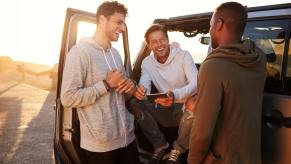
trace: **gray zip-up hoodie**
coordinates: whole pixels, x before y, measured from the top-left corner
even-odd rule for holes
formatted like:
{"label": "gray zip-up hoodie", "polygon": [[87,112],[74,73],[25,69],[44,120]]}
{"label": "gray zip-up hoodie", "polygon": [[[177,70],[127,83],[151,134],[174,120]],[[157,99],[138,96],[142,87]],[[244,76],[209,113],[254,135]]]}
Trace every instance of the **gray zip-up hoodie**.
{"label": "gray zip-up hoodie", "polygon": [[80,122],[81,140],[81,147],[92,152],[105,152],[127,146],[130,143],[135,139],[134,130],[134,118],[128,111],[125,106],[124,95],[119,94],[113,90],[107,92],[103,82],[106,77],[107,72],[111,69],[117,68],[125,74],[125,72],[121,58],[117,50],[111,47],[105,51],[91,38],[84,38],[76,45],[68,53],[63,73],[61,96],[61,103],[67,108],[77,108],[77,110]]}
{"label": "gray zip-up hoodie", "polygon": [[158,62],[153,53],[144,59],[142,63],[142,69],[141,78],[139,83],[143,85],[147,90],[149,94],[151,87],[151,81],[160,93],[165,93],[171,90],[174,94],[175,102],[184,102],[188,96],[196,92],[197,84],[197,69],[195,65],[192,57],[189,52],[181,49],[178,43],[174,42],[175,43],[170,44],[170,53],[168,58],[166,62],[162,64]]}

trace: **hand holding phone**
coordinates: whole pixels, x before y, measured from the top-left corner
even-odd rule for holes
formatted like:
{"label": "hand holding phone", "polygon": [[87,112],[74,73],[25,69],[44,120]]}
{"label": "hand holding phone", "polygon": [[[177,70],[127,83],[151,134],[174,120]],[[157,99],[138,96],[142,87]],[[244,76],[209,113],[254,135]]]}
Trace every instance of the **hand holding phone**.
{"label": "hand holding phone", "polygon": [[167,98],[168,97],[166,93],[155,93],[153,94],[147,94],[147,98],[149,102],[154,103],[156,103],[156,99],[161,98]]}
{"label": "hand holding phone", "polygon": [[160,97],[155,99],[155,103],[160,104],[162,106],[167,108],[171,106],[174,102],[174,93],[172,91],[168,91],[166,95],[168,96],[164,97]]}
{"label": "hand holding phone", "polygon": [[143,100],[145,98],[147,89],[142,85],[140,83],[137,87],[135,93],[134,91],[134,96],[139,100]]}

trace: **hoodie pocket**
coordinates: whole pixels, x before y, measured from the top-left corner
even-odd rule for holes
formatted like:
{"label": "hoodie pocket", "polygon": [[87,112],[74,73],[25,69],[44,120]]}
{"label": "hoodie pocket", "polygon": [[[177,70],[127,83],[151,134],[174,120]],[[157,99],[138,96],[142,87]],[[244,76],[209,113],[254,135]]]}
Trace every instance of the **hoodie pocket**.
{"label": "hoodie pocket", "polygon": [[98,124],[98,128],[97,126],[95,131],[94,129],[95,137],[96,137],[98,142],[101,143],[105,143],[111,140],[113,136],[112,132],[113,134],[113,131],[108,129],[111,129],[106,126],[108,125],[101,124],[99,126]]}
{"label": "hoodie pocket", "polygon": [[98,143],[105,143],[111,140],[115,129],[112,128],[112,124],[114,124],[113,122],[103,110],[99,104],[98,108],[95,108],[87,109],[86,113],[87,127],[90,129],[91,133],[94,137]]}

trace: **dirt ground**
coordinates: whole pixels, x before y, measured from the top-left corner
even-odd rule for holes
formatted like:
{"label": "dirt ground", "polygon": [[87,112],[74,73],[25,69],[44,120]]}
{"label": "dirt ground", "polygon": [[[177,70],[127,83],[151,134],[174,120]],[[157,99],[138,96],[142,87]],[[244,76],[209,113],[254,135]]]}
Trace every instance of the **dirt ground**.
{"label": "dirt ground", "polygon": [[53,150],[54,120],[54,110],[53,108],[54,104],[55,92],[46,91],[26,84],[15,81],[0,80],[0,164],[17,163],[42,164],[54,163]]}

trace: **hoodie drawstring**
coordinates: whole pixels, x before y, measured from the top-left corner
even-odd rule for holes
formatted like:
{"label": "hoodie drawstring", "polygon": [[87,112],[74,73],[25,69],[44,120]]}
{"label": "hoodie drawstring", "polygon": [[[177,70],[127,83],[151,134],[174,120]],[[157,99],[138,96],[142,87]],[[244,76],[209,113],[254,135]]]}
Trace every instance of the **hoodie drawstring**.
{"label": "hoodie drawstring", "polygon": [[[121,124],[122,122],[123,129],[125,136],[125,141],[124,146],[128,146],[126,145],[127,141],[126,134],[126,129],[125,124],[123,119],[121,119]],[[110,70],[111,72],[112,68],[111,65],[109,63],[104,50],[102,47],[103,55]],[[110,48],[109,52],[110,50],[111,57],[113,60],[114,64],[117,70],[117,68],[118,68],[114,57]],[[116,103],[117,105],[118,97],[117,92],[116,94],[115,92],[115,97]],[[122,116],[121,112],[120,111],[119,109],[118,111],[120,116]]]}
{"label": "hoodie drawstring", "polygon": [[[112,70],[112,68],[108,61],[107,57],[106,57],[104,49],[102,49],[103,53],[103,55],[110,70]],[[111,57],[113,60],[114,64],[117,70],[117,68],[118,68],[114,57],[110,48],[109,52],[110,50]]]}

